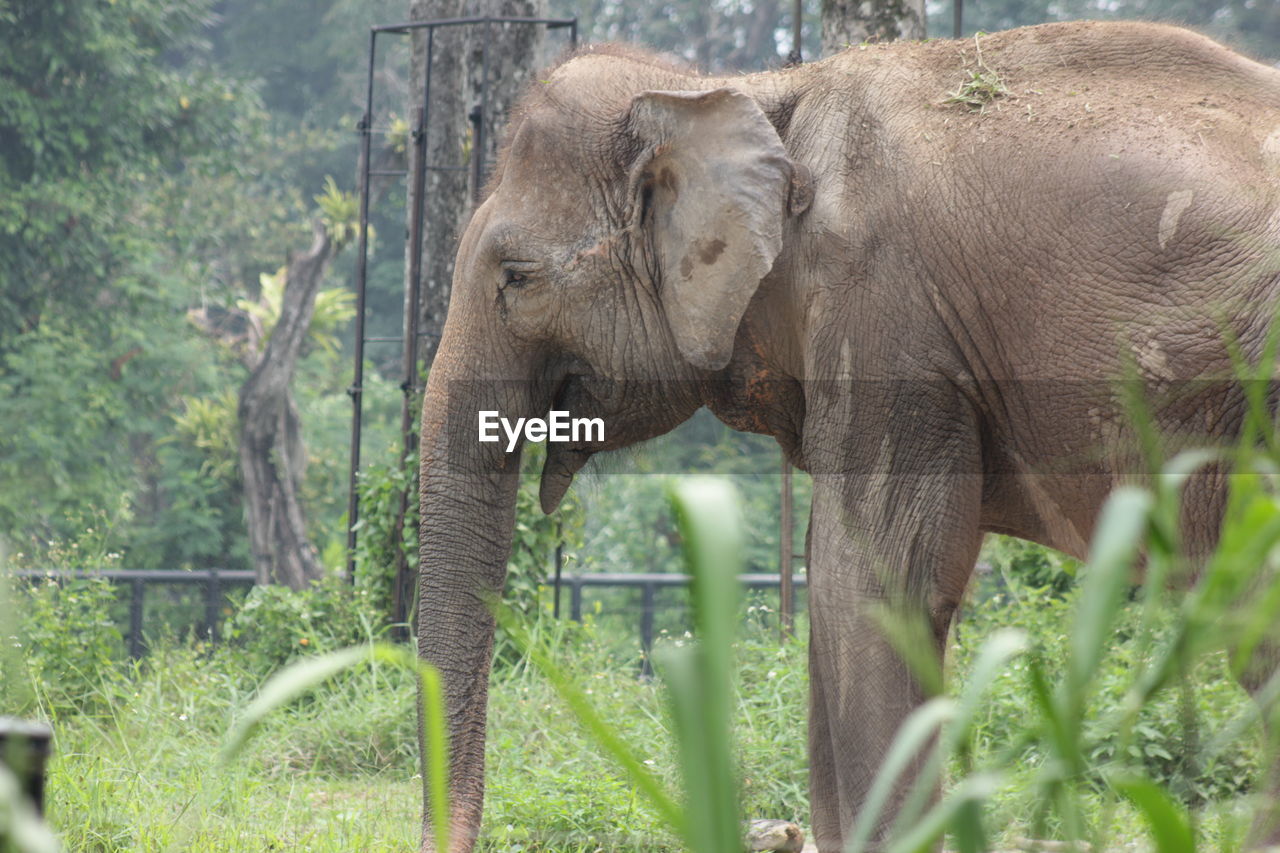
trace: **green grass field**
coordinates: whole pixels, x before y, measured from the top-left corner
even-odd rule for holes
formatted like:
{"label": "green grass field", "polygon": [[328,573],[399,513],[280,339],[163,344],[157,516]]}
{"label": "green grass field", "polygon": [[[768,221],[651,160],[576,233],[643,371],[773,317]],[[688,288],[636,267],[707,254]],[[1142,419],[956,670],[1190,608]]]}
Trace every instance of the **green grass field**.
{"label": "green grass field", "polygon": [[[410,674],[391,667],[367,664],[341,675],[269,718],[237,761],[219,763],[228,730],[265,677],[234,645],[214,648],[171,641],[137,664],[62,670],[58,684],[46,669],[26,701],[55,724],[56,754],[49,771],[49,817],[68,850],[79,851],[416,850],[421,792],[414,742],[414,694]],[[497,851],[646,851],[682,849],[621,772],[585,733],[542,675],[508,645],[500,649],[492,693],[485,849]],[[1247,699],[1226,673],[1222,658],[1209,657],[1196,671],[1194,682],[1162,695],[1143,710],[1129,755],[1190,806],[1207,849],[1230,849],[1242,828],[1243,800],[1257,768],[1258,736]],[[806,654],[803,623],[797,641],[781,647],[771,629],[748,627],[738,641],[734,726],[745,816],[807,820],[805,752]],[[660,682],[637,679],[637,653],[627,626],[605,619],[582,627],[541,618],[534,627],[562,665],[672,790],[678,790],[677,762]],[[1051,670],[1063,657],[1075,595],[1015,585],[980,590],[953,636],[951,685],[960,686],[983,637],[1000,626],[1026,627]],[[1031,723],[1024,664],[1015,660],[995,682],[973,729],[976,764],[996,754]],[[987,803],[987,823],[1004,842],[1032,832],[1040,804],[1029,780],[1042,758],[1032,746],[1019,758],[1026,770]],[[1133,665],[1136,608],[1130,604],[1103,664],[1089,716],[1102,721],[1118,701]],[[1132,809],[1092,792],[1086,779],[1087,821],[1108,821],[1114,849],[1134,849],[1142,823]],[[1112,759],[1105,738],[1094,749],[1099,766]],[[21,664],[35,675],[42,659],[32,653]],[[665,636],[664,644],[687,643],[685,636]]]}

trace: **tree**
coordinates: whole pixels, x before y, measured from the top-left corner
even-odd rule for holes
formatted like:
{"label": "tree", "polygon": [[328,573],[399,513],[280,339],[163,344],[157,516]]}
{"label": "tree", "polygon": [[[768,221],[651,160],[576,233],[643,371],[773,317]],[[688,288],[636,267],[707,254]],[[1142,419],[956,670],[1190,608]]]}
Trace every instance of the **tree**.
{"label": "tree", "polygon": [[[0,53],[0,537],[35,561],[51,541],[75,542],[90,525],[133,564],[154,567],[247,566],[249,559],[240,469],[236,391],[258,362],[243,358],[251,323],[237,303],[261,303],[260,277],[308,235],[306,193],[330,162],[346,174],[354,161],[352,96],[364,45],[352,23],[369,23],[357,0],[284,0],[279,4],[247,4],[225,0],[59,0],[0,0],[0,27],[7,49]],[[345,401],[341,378],[328,362],[336,356],[312,346],[300,355],[307,380],[297,410]],[[300,500],[304,507],[333,506],[341,474],[328,461],[345,442],[342,428],[317,423],[330,448],[308,472]],[[283,32],[304,32],[308,46],[295,61],[259,48]],[[342,534],[338,510],[318,518],[330,544]],[[265,111],[259,90],[275,110]]]}
{"label": "tree", "polygon": [[316,297],[335,246],[327,228],[317,222],[311,248],[290,260],[287,269],[281,311],[268,343],[239,394],[238,414],[240,433],[239,453],[244,484],[245,508],[257,584],[281,583],[298,590],[319,579],[323,573],[314,547],[307,536],[305,517],[299,496],[306,466],[306,451],[302,441],[300,421],[290,386],[311,319]]}
{"label": "tree", "polygon": [[[519,93],[538,66],[545,28],[537,25],[502,23],[443,27],[431,34],[419,29],[413,35],[408,114],[413,127],[421,120],[429,43],[431,56],[431,98],[421,154],[427,167],[422,241],[421,296],[418,324],[422,335],[418,358],[429,366],[443,329],[449,299],[457,237],[483,187],[479,185],[496,156],[506,118]],[[546,0],[411,0],[409,14],[413,21],[463,17],[547,17]],[[392,551],[396,556],[394,603],[397,618],[404,617],[411,571],[404,550],[399,548],[417,481],[410,476],[400,500],[397,516],[390,528]],[[416,395],[406,394],[402,419],[405,447],[415,446]],[[406,243],[404,316],[412,310],[408,295],[412,283],[411,246]],[[417,197],[410,181],[406,210],[407,233],[411,233]]]}
{"label": "tree", "polygon": [[[56,3],[11,0],[0,4],[0,28],[6,48],[0,52],[0,535],[25,551],[56,539],[73,540],[96,515],[129,531],[111,543],[116,548],[142,525],[155,525],[177,489],[184,489],[157,442],[172,429],[172,415],[185,395],[208,393],[217,383],[217,354],[191,341],[185,315],[202,268],[190,246],[226,233],[196,235],[187,228],[208,201],[193,207],[191,188],[214,174],[235,172],[234,154],[256,125],[255,100],[246,88],[201,66],[200,28],[210,5],[202,0],[119,0],[113,5],[77,0]],[[218,497],[196,486],[182,495],[201,529],[176,525],[170,536],[207,553],[225,553],[230,526],[206,524]]]}
{"label": "tree", "polygon": [[[495,158],[501,131],[515,97],[537,67],[543,27],[511,24],[442,27],[435,32],[432,52],[430,122],[426,130],[425,162],[432,167],[427,176],[423,250],[423,285],[419,324],[424,335],[423,360],[429,364],[443,324],[448,302],[457,237],[481,188],[474,185],[474,170],[456,171],[447,167],[473,166],[476,156],[485,167]],[[411,0],[409,12],[411,21],[474,16],[514,17],[546,17],[546,0]],[[422,106],[428,35],[421,29],[413,37],[409,116]],[[472,111],[479,108],[486,44],[489,62],[483,150],[474,150]],[[410,186],[409,217],[416,201]]]}

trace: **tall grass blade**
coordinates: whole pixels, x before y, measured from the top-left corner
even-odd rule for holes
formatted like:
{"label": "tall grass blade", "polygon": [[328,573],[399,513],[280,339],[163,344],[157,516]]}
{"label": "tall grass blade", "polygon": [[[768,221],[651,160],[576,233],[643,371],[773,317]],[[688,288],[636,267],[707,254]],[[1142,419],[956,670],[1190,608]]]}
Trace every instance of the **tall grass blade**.
{"label": "tall grass blade", "polygon": [[[953,756],[961,756],[963,772],[970,772],[968,744],[971,728],[984,696],[1012,658],[1024,652],[1028,646],[1026,632],[1019,629],[1002,629],[995,632],[983,643],[960,698],[953,708],[953,715],[945,727],[945,732],[917,777],[913,789],[901,808],[892,833],[896,837],[902,829],[914,825],[928,806],[945,766]],[[957,836],[957,844],[963,853],[980,848],[983,843],[972,839],[982,836],[979,808],[975,806],[959,813],[957,819],[960,824],[952,827]]]}
{"label": "tall grass blade", "polygon": [[417,675],[422,693],[423,711],[423,736],[426,747],[425,765],[421,770],[430,783],[430,812],[438,850],[449,850],[448,746],[444,717],[444,703],[439,672],[433,666],[419,659],[409,649],[384,643],[377,643],[367,646],[348,647],[296,662],[279,671],[269,679],[232,729],[223,750],[222,763],[228,764],[243,751],[253,733],[267,716],[343,671],[366,661],[381,661],[409,670]]}
{"label": "tall grass blade", "polygon": [[1130,799],[1143,815],[1149,824],[1150,836],[1158,853],[1193,853],[1197,849],[1194,835],[1186,812],[1171,799],[1158,784],[1144,778],[1131,778],[1113,781],[1112,785],[1120,793]]}
{"label": "tall grass blade", "polygon": [[691,587],[696,644],[666,657],[663,675],[668,682],[686,790],[688,839],[692,849],[701,853],[719,853],[740,847],[739,801],[730,727],[732,716],[732,646],[742,588],[737,579],[743,560],[743,542],[736,490],[724,480],[706,477],[677,480],[668,493],[684,543],[686,559],[693,579]]}
{"label": "tall grass blade", "polygon": [[223,751],[223,763],[230,762],[243,750],[253,732],[268,715],[341,672],[367,659],[370,651],[365,647],[349,647],[298,661],[279,671],[266,682],[256,698],[247,707],[233,728]]}
{"label": "tall grass blade", "polygon": [[1085,579],[1071,636],[1071,658],[1065,696],[1067,707],[1076,710],[1083,708],[1088,686],[1111,639],[1111,629],[1124,600],[1124,593],[1131,580],[1134,563],[1146,531],[1153,504],[1153,496],[1146,491],[1132,487],[1120,487],[1109,496],[1102,510],[1090,550],[1088,574]]}
{"label": "tall grass blade", "polygon": [[937,806],[906,834],[895,840],[888,849],[889,853],[928,853],[958,816],[968,813],[995,794],[1004,782],[1004,775],[996,771],[987,771],[971,775],[959,783]]}
{"label": "tall grass blade", "polygon": [[954,701],[945,697],[936,697],[915,709],[902,724],[877,773],[871,788],[856,819],[852,832],[845,846],[845,853],[861,853],[865,850],[900,777],[923,752],[942,726],[954,717],[957,705]]}
{"label": "tall grass blade", "polygon": [[533,662],[584,728],[622,768],[631,781],[649,801],[660,819],[679,835],[686,836],[685,817],[681,809],[667,793],[655,775],[644,766],[631,748],[599,714],[583,690],[576,685],[571,677],[556,664],[544,647],[532,641],[524,627],[512,612],[499,604],[493,604],[495,616],[513,644]]}
{"label": "tall grass blade", "polygon": [[445,705],[440,674],[437,669],[419,658],[406,647],[379,643],[372,646],[372,659],[385,662],[416,672],[420,688],[423,713],[423,736],[426,747],[422,771],[428,782],[431,813],[437,851],[449,851],[451,814],[449,805],[448,768],[449,745],[444,712]]}

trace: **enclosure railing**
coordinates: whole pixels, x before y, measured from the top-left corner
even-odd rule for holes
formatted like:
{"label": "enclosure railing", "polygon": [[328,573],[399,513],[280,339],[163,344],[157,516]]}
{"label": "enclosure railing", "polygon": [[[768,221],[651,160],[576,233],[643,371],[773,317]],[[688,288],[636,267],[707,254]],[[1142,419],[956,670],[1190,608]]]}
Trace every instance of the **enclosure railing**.
{"label": "enclosure railing", "polygon": [[[102,578],[129,589],[129,629],[126,638],[130,656],[138,659],[146,652],[143,636],[146,587],[150,585],[180,585],[203,584],[205,621],[200,627],[203,636],[216,641],[226,588],[254,584],[254,571],[215,569],[187,570],[110,569],[106,570],[55,570],[27,569],[8,572],[10,576],[29,580],[95,577]],[[647,672],[647,659],[655,638],[655,616],[659,610],[655,596],[659,589],[686,586],[690,580],[690,575],[661,573],[586,573],[563,575],[561,585],[569,590],[569,615],[575,621],[583,621],[583,593],[585,588],[616,589],[639,589],[641,593],[638,628],[641,648],[645,657],[643,666]],[[747,590],[773,589],[781,586],[780,574],[750,573],[739,576]],[[806,587],[806,576],[800,573],[791,580],[795,587]]]}
{"label": "enclosure railing", "polygon": [[[564,575],[560,580],[561,585],[570,588],[570,616],[575,621],[582,621],[583,588],[588,587],[615,588],[640,588],[641,594],[639,633],[643,656],[641,667],[643,674],[650,675],[649,653],[653,646],[655,635],[654,619],[656,611],[656,593],[657,589],[685,586],[690,582],[691,575],[670,573],[593,573]],[[780,592],[784,589],[781,575],[765,573],[746,573],[739,575],[740,582],[749,590],[778,588]],[[807,577],[801,573],[790,578],[792,588],[807,586]]]}
{"label": "enclosure railing", "polygon": [[35,569],[17,570],[6,573],[13,577],[35,580],[43,579],[102,578],[129,589],[129,630],[126,638],[130,656],[135,659],[140,658],[145,650],[143,638],[144,607],[147,585],[181,585],[202,584],[204,588],[204,606],[205,620],[201,630],[204,635],[213,640],[218,639],[218,629],[224,598],[224,589],[233,586],[253,586],[256,574],[251,570],[231,570],[211,568],[198,570],[134,569],[72,570]]}

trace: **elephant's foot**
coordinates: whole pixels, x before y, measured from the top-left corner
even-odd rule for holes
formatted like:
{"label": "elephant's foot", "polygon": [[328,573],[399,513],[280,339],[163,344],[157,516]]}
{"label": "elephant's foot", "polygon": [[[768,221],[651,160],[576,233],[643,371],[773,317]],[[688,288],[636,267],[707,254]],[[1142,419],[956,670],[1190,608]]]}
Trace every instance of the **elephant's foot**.
{"label": "elephant's foot", "polygon": [[801,853],[805,847],[805,833],[799,825],[788,821],[772,819],[757,819],[749,822],[746,828],[745,839],[747,851],[763,853]]}

